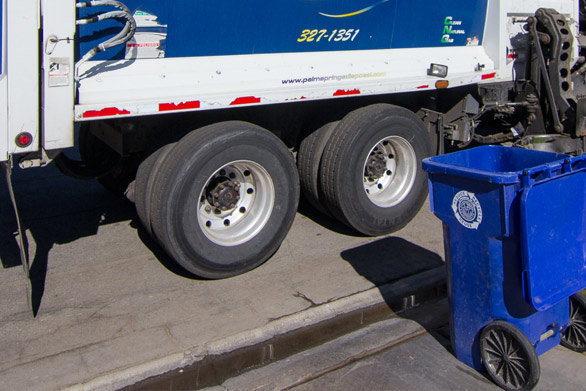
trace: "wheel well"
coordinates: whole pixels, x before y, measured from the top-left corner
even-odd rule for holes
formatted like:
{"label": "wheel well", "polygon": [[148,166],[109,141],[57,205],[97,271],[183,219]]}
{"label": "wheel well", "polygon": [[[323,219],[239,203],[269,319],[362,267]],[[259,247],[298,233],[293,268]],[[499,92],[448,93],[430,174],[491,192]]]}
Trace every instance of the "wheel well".
{"label": "wheel well", "polygon": [[99,129],[97,137],[121,155],[126,156],[130,154],[151,150],[169,143],[177,141],[193,130],[215,123],[234,120],[249,122],[267,129],[281,139],[289,148],[297,150],[301,142],[306,136],[327,123],[340,120],[348,113],[359,108],[378,103],[387,103],[403,107],[415,112],[423,108],[445,112],[463,97],[470,93],[477,94],[475,86],[470,86],[444,90],[440,90],[357,97],[349,97],[328,100],[291,102],[278,104],[196,112],[140,117],[125,119],[102,120],[95,129]]}

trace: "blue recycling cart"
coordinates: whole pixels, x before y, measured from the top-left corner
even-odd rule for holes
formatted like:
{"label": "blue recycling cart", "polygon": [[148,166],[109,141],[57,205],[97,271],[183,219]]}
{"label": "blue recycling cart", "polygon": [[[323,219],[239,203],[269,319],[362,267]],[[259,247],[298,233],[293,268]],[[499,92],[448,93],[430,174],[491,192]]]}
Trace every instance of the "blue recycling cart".
{"label": "blue recycling cart", "polygon": [[485,146],[425,159],[422,166],[429,175],[430,200],[432,211],[443,223],[444,243],[448,273],[448,293],[450,305],[450,328],[453,351],[459,360],[478,370],[485,369],[496,384],[507,390],[532,389],[539,379],[539,355],[560,344],[577,351],[586,351],[586,298],[577,292],[586,288],[586,155],[575,157],[554,153],[496,146]]}

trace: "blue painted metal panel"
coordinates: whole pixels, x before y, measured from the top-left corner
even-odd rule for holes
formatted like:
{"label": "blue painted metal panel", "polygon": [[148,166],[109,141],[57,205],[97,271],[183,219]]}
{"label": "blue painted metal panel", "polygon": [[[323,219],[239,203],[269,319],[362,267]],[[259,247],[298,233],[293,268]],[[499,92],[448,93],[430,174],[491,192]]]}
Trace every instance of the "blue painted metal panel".
{"label": "blue painted metal panel", "polygon": [[[165,57],[181,57],[269,53],[384,49],[395,48],[444,47],[482,44],[488,0],[449,0],[434,2],[426,0],[277,0],[271,1],[249,0],[200,1],[188,0],[163,1],[157,0],[125,0],[125,4],[133,11],[142,11],[158,17],[158,23],[167,26]],[[100,42],[100,38],[112,33],[121,26],[112,20],[81,27],[81,53],[85,53]],[[101,59],[123,57],[124,50],[113,49],[108,55],[102,55]],[[99,10],[94,8],[80,11],[85,13]]]}

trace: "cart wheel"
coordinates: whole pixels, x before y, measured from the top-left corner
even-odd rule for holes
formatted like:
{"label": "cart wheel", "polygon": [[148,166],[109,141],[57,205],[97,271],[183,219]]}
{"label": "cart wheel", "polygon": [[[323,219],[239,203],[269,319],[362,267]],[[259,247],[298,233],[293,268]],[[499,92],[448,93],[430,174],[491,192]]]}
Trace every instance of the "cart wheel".
{"label": "cart wheel", "polygon": [[540,368],[538,358],[533,346],[528,339],[518,328],[504,321],[495,321],[484,328],[480,336],[480,353],[484,366],[492,380],[500,387],[506,390],[530,390],[537,384],[540,374]]}
{"label": "cart wheel", "polygon": [[582,353],[582,352],[586,352],[586,297],[581,294],[576,294],[570,297],[570,320],[566,329],[561,338],[561,345],[574,351]]}

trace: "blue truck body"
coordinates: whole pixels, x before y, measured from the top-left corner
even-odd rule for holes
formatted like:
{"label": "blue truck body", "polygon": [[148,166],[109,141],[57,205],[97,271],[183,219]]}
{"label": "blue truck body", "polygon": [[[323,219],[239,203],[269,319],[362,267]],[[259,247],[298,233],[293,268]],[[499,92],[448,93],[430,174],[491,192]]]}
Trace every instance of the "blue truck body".
{"label": "blue truck body", "polygon": [[[165,57],[182,57],[301,52],[415,48],[426,47],[445,47],[482,44],[487,10],[487,0],[474,1],[458,0],[431,2],[424,0],[279,0],[270,2],[257,0],[209,2],[186,0],[177,0],[171,3],[152,0],[130,0],[124,2],[133,13],[147,13],[157,17],[158,26],[138,27],[138,32],[145,31],[166,33],[166,41],[160,43]],[[120,28],[117,21],[106,21],[81,27],[79,51],[82,55],[104,39],[104,32],[116,33]],[[124,48],[103,53],[94,59],[99,60],[119,59],[124,57]],[[81,9],[79,17],[102,11],[96,7],[89,9]]]}

